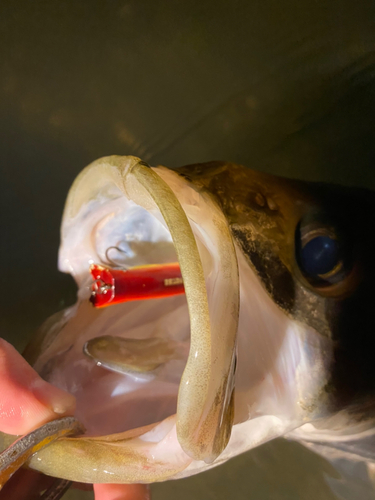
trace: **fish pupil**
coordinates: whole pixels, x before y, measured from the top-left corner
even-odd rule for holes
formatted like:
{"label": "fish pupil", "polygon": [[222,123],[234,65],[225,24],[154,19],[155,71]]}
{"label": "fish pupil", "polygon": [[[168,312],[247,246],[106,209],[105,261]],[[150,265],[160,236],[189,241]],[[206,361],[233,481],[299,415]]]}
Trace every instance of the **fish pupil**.
{"label": "fish pupil", "polygon": [[301,250],[301,264],[304,272],[311,276],[318,276],[327,274],[337,266],[340,260],[340,248],[337,240],[327,236],[320,235],[313,238],[305,244]]}

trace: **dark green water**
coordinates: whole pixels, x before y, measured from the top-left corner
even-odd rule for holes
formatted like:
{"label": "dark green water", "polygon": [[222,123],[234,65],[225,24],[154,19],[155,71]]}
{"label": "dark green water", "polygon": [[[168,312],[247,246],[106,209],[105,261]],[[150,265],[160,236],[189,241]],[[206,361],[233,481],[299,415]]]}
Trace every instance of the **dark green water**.
{"label": "dark green water", "polygon": [[[36,1],[4,1],[0,5],[0,132],[1,204],[1,335],[21,349],[46,317],[75,300],[75,288],[70,277],[57,273],[56,263],[60,220],[65,196],[74,177],[90,161],[108,154],[135,154],[154,164],[159,162],[171,166],[222,158],[281,175],[375,188],[375,4],[372,0],[282,1],[271,0],[203,1]],[[264,446],[204,475],[154,486],[154,499],[209,499],[306,500],[344,498],[367,500],[370,496],[360,490],[352,491],[342,481],[344,496],[335,496],[327,485],[326,476],[340,483],[328,463],[296,444],[280,440]]]}

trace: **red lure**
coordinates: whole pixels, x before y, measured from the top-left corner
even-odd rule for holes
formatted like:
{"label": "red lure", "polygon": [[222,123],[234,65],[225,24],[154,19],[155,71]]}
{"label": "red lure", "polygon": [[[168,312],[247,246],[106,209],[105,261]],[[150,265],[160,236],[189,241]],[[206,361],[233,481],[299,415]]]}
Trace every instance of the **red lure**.
{"label": "red lure", "polygon": [[181,294],[185,292],[182,278],[180,268],[178,263],[150,265],[135,267],[125,270],[114,269],[100,265],[94,264],[90,266],[90,272],[94,280],[90,300],[96,308],[103,307],[129,301],[160,298]]}

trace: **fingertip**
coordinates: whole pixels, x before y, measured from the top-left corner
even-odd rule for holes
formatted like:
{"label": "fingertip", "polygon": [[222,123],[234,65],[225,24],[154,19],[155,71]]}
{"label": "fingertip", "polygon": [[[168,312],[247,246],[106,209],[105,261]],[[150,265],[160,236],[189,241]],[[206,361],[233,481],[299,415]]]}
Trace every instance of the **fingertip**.
{"label": "fingertip", "polygon": [[0,339],[0,431],[10,434],[24,434],[49,421],[74,412],[75,404],[75,397],[53,386],[42,379],[16,350],[13,346],[4,340]]}
{"label": "fingertip", "polygon": [[95,500],[150,500],[150,489],[148,485],[138,484],[94,484]]}
{"label": "fingertip", "polygon": [[33,394],[38,400],[42,404],[56,414],[55,418],[73,414],[75,409],[76,403],[75,397],[69,393],[50,384],[37,376],[29,387]]}

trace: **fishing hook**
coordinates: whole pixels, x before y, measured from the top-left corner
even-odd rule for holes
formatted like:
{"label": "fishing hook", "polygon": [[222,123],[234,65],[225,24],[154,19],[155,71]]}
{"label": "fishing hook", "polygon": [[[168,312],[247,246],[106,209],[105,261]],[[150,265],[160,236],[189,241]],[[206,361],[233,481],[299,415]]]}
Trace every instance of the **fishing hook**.
{"label": "fishing hook", "polygon": [[[120,253],[127,255],[128,253],[127,251],[122,249],[118,246],[114,245],[107,248],[105,252],[106,264],[110,264],[116,268],[123,269],[128,269],[129,267],[130,266],[120,265],[112,259],[110,258],[108,254],[110,250],[115,250],[119,252]],[[118,243],[121,244],[121,242]]]}

